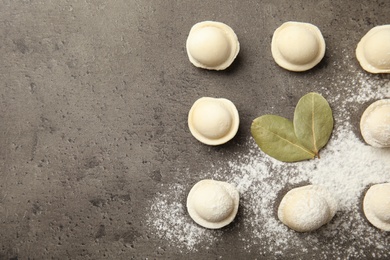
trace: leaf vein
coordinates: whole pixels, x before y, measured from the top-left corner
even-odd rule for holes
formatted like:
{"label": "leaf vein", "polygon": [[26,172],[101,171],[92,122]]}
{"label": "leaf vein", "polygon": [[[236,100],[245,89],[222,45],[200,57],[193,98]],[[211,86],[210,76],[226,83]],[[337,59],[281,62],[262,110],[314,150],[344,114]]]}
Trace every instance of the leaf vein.
{"label": "leaf vein", "polygon": [[309,150],[304,147],[297,144],[285,138],[274,132],[269,130],[270,129],[264,128],[262,129],[264,129],[276,136],[285,141],[288,143],[289,143],[295,147],[299,148],[300,149],[314,157],[316,155],[313,153]]}
{"label": "leaf vein", "polygon": [[316,140],[315,127],[315,115],[314,94],[312,96],[312,130],[313,142],[313,146],[315,154],[319,153],[318,152],[317,144]]}

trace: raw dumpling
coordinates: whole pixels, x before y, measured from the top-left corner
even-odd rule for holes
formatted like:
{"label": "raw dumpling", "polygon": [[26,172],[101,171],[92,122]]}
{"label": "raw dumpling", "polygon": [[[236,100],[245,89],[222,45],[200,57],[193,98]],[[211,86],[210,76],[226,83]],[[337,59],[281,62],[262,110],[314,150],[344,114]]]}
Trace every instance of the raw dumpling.
{"label": "raw dumpling", "polygon": [[231,101],[223,98],[202,97],[195,102],[189,111],[188,120],[189,129],[194,137],[201,142],[210,145],[219,145],[225,143],[233,138],[237,133],[239,126],[239,115],[236,107]]}
{"label": "raw dumpling", "polygon": [[369,222],[376,227],[382,230],[386,231],[390,231],[390,183],[384,183],[382,184],[377,184],[370,187],[366,193],[363,202],[363,207],[364,213]]}
{"label": "raw dumpling", "polygon": [[223,70],[230,66],[238,54],[240,47],[237,36],[234,32],[232,28],[225,24],[220,22],[209,21],[205,21],[196,24],[192,27],[188,36],[186,44],[187,53],[190,61],[197,67],[213,70]]}
{"label": "raw dumpling", "polygon": [[198,224],[204,227],[212,229],[217,229],[227,225],[232,222],[236,215],[238,210],[239,200],[239,194],[236,188],[232,185],[225,182],[205,179],[207,180],[202,180],[195,184],[188,194],[187,201],[187,207],[190,217]]}
{"label": "raw dumpling", "polygon": [[364,112],[361,119],[360,123],[360,127],[361,133],[365,141],[372,146],[381,148],[384,147],[390,147],[390,99],[382,99],[384,100],[379,100],[371,104]]}
{"label": "raw dumpling", "polygon": [[320,30],[315,26],[309,23],[295,22],[286,22],[276,29],[273,35],[271,46],[272,55],[276,63],[283,68],[292,71],[305,71],[311,69],[321,61],[325,53],[325,42]]}
{"label": "raw dumpling", "polygon": [[364,36],[358,44],[356,50],[356,56],[361,65],[363,69],[371,73],[390,73],[390,25],[381,25],[373,28]]}
{"label": "raw dumpling", "polygon": [[309,232],[317,229],[329,222],[334,216],[337,210],[337,203],[328,191],[316,185],[309,185],[290,190],[283,198],[278,209],[278,217],[282,223],[294,230],[300,232]]}

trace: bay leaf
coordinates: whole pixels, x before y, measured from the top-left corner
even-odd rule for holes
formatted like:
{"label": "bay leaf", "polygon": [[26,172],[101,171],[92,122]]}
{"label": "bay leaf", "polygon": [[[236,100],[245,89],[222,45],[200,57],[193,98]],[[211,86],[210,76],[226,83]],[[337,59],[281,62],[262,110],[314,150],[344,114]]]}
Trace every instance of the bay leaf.
{"label": "bay leaf", "polygon": [[313,152],[318,156],[319,150],[325,146],[331,135],[334,126],[332,111],[326,99],[319,94],[313,92],[307,94],[300,99],[295,109],[293,123],[295,133],[297,137],[305,147]]}
{"label": "bay leaf", "polygon": [[286,162],[293,162],[315,158],[315,154],[304,146],[296,136],[294,130],[293,122],[285,118],[275,115],[264,115],[257,118],[252,122],[251,129],[251,133],[254,139],[261,150],[270,156],[278,160]]}

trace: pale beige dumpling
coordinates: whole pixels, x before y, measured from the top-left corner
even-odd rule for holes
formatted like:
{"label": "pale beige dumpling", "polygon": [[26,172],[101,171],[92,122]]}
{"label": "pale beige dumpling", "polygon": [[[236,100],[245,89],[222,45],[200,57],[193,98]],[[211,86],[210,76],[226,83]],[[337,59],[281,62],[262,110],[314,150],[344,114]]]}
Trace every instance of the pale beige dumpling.
{"label": "pale beige dumpling", "polygon": [[194,25],[191,29],[186,42],[186,47],[188,56],[191,63],[197,67],[212,70],[223,70],[230,66],[235,59],[239,52],[240,47],[237,36],[231,27],[221,22],[209,21],[203,21],[205,22],[200,22]]}
{"label": "pale beige dumpling", "polygon": [[283,68],[292,71],[305,71],[311,69],[321,61],[324,56],[326,47],[325,41],[319,28],[312,24],[308,23],[290,21],[283,24],[278,28],[274,32],[271,44],[272,55],[276,63]]}
{"label": "pale beige dumpling", "polygon": [[227,142],[235,136],[239,127],[239,116],[238,111],[234,104],[229,99],[219,98],[203,97],[195,101],[189,112],[188,119],[188,124],[190,131],[195,138],[204,144],[213,145],[219,145]]}
{"label": "pale beige dumpling", "polygon": [[390,231],[390,183],[384,183],[382,184],[377,184],[370,187],[366,193],[363,202],[363,207],[364,213],[367,219],[371,224],[380,229],[386,231]]}
{"label": "pale beige dumpling", "polygon": [[361,118],[360,127],[361,133],[366,143],[372,146],[381,148],[386,147],[390,147],[390,99],[382,99],[384,100],[379,100],[371,104],[364,112]]}
{"label": "pale beige dumpling", "polygon": [[239,204],[239,193],[233,185],[226,182],[211,180],[205,179],[207,180],[202,180],[195,184],[190,191],[187,198],[187,209],[191,218],[198,224],[206,228],[213,229],[221,228],[227,225],[233,221],[237,213]]}
{"label": "pale beige dumpling", "polygon": [[368,72],[373,73],[390,73],[390,25],[380,25],[382,26],[377,26],[368,31],[366,35],[362,37],[356,48],[356,56],[362,68]]}
{"label": "pale beige dumpling", "polygon": [[300,232],[308,232],[316,230],[330,221],[334,216],[337,210],[337,203],[336,201],[327,190],[315,185],[309,185],[297,188],[296,188],[289,191],[283,198],[278,209],[278,217],[281,222],[293,230]]}

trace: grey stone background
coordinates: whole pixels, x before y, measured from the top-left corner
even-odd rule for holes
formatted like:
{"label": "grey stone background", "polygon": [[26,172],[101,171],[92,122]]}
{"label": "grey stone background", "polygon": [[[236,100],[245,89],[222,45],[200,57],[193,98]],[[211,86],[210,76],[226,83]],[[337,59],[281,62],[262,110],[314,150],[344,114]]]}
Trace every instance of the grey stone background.
{"label": "grey stone background", "polygon": [[[234,231],[213,249],[191,253],[181,252],[154,236],[143,221],[148,210],[147,202],[159,192],[164,192],[161,183],[194,183],[198,181],[196,173],[217,160],[227,160],[246,148],[243,141],[249,138],[251,121],[261,113],[271,112],[286,116],[290,115],[299,97],[317,88],[313,82],[326,79],[344,71],[331,66],[334,60],[345,58],[341,50],[349,51],[352,66],[359,66],[353,55],[357,43],[364,33],[376,25],[389,23],[390,1],[367,1],[322,1],[308,0],[290,1],[272,0],[224,1],[82,0],[21,1],[1,0],[0,8],[0,259],[180,259],[184,257],[194,259],[252,259],[269,257],[246,252],[234,238]],[[270,44],[273,31],[284,22],[291,20],[309,22],[319,26],[327,43],[326,57],[316,68],[305,73],[291,73],[280,68],[274,63],[270,51]],[[228,70],[220,72],[197,69],[189,63],[185,50],[186,37],[192,25],[202,20],[214,20],[226,23],[236,30],[242,48],[237,59]],[[202,145],[191,136],[187,127],[187,114],[193,102],[201,96],[225,97],[234,102],[240,113],[240,130],[236,137],[226,145],[215,147]],[[176,173],[188,168],[194,173],[184,179]]]}

